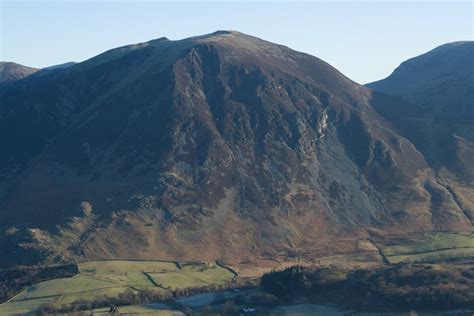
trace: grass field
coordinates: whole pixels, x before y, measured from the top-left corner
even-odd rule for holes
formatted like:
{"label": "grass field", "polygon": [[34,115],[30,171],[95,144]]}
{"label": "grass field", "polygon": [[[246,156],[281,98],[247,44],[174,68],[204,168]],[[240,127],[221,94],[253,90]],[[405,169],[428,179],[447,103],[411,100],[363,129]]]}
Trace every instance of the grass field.
{"label": "grass field", "polygon": [[404,237],[399,239],[392,238],[388,241],[378,243],[381,250],[390,263],[411,262],[421,262],[438,261],[467,258],[474,258],[474,233],[461,233],[435,232],[433,233],[425,233],[409,238]]}
{"label": "grass field", "polygon": [[150,272],[148,273],[153,280],[162,287],[167,289],[171,289],[195,287],[199,287],[212,284],[216,284],[218,285],[223,284],[231,280],[234,275],[228,270],[213,264],[208,263],[206,264],[201,264],[185,265],[181,267],[181,269],[173,271],[157,272]]}
{"label": "grass field", "polygon": [[150,271],[172,271],[178,269],[177,264],[172,262],[158,261],[138,261],[116,260],[107,260],[103,261],[92,261],[81,263],[79,265],[79,269],[81,274],[91,273],[94,274],[118,274],[130,272],[135,271],[135,272]]}
{"label": "grass field", "polygon": [[407,255],[396,255],[388,257],[388,260],[392,263],[427,262],[441,261],[453,259],[466,258],[474,258],[474,247],[469,249],[454,249],[440,250],[427,253],[423,253]]}
{"label": "grass field", "polygon": [[0,304],[0,315],[21,315],[29,313],[36,310],[42,305],[51,301],[51,298],[39,298],[35,299],[20,301],[13,301],[6,303]]}
{"label": "grass field", "polygon": [[[119,307],[118,310],[119,315],[136,315],[157,316],[185,316],[182,312],[169,309],[163,306],[154,306],[154,303],[149,305],[136,305]],[[98,316],[109,316],[109,308],[104,308],[100,309],[93,310],[89,315]]]}
{"label": "grass field", "polygon": [[[165,291],[212,285],[220,285],[232,280],[235,276],[231,271],[211,262],[187,262],[183,263],[159,261],[142,261],[108,260],[79,263],[79,274],[71,278],[53,279],[35,284],[26,289],[15,297],[9,303],[0,304],[0,315],[16,315],[36,311],[42,304],[49,303],[55,306],[67,305],[79,300],[90,300],[104,296],[113,297],[130,290],[134,292],[145,290]],[[474,258],[474,233],[459,233],[433,232],[403,236],[394,236],[374,242],[390,263],[443,261],[464,258]],[[145,305],[141,306],[120,307],[120,314],[175,315],[173,311],[169,310],[162,306]],[[284,314],[285,310],[278,310],[275,315]],[[96,310],[95,315],[108,311]]]}
{"label": "grass field", "polygon": [[[108,261],[92,261],[79,264],[79,274],[71,278],[60,278],[37,283],[31,286],[8,302],[0,305],[0,315],[14,315],[33,311],[48,302],[58,306],[72,303],[78,300],[92,300],[100,296],[106,296],[113,297],[130,290],[134,292],[149,289],[160,291],[167,289],[177,289],[195,287],[213,284],[221,284],[231,281],[235,275],[228,270],[213,263],[202,262],[177,264],[172,262],[154,261],[132,261],[110,260]],[[148,310],[150,315],[167,315],[165,311],[142,307]]]}

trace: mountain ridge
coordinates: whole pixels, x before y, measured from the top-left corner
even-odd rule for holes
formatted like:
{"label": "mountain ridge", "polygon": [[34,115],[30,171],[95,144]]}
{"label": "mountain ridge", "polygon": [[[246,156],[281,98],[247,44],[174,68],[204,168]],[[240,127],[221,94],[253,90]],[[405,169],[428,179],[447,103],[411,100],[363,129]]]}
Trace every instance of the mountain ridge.
{"label": "mountain ridge", "polygon": [[16,81],[22,79],[31,75],[40,70],[38,69],[29,67],[19,64],[12,62],[4,62],[0,61],[0,83]]}
{"label": "mountain ridge", "polygon": [[387,78],[367,85],[376,90],[404,98],[413,104],[412,108],[404,111],[412,111],[410,118],[392,113],[390,120],[400,127],[406,137],[413,141],[428,159],[435,169],[446,167],[468,181],[474,177],[474,166],[471,158],[474,153],[474,111],[473,105],[474,95],[474,41],[469,41],[448,43],[440,46],[428,52],[405,61]]}
{"label": "mountain ridge", "polygon": [[[422,153],[380,114],[378,109],[395,106],[408,107],[403,100],[375,92],[352,81],[318,58],[238,32],[219,31],[211,34],[175,41],[163,39],[115,48],[64,70],[29,79],[23,84],[0,88],[0,141],[8,148],[9,156],[0,158],[0,228],[4,231],[1,258],[17,257],[21,262],[26,251],[37,253],[42,261],[65,261],[96,258],[187,259],[251,258],[330,253],[357,249],[357,239],[368,234],[440,229],[470,229],[470,212],[461,209],[440,177],[431,169]],[[13,139],[4,136],[9,129],[17,131]]]}
{"label": "mountain ridge", "polygon": [[474,118],[474,114],[469,102],[474,96],[474,75],[472,71],[474,67],[474,41],[460,41],[445,44],[437,47],[426,53],[409,59],[401,64],[385,79],[367,84],[368,87],[387,93],[403,97],[410,101],[415,103],[424,108],[433,106],[437,115],[459,120],[472,121]]}

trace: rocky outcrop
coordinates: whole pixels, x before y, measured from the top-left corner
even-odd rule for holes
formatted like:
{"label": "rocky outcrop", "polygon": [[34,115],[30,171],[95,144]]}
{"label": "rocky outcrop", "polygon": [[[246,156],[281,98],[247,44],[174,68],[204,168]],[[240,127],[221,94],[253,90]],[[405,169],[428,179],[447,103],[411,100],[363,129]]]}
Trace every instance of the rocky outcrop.
{"label": "rocky outcrop", "polygon": [[[115,49],[72,67],[29,80],[26,84],[0,88],[0,140],[9,155],[0,157],[2,180],[0,220],[3,232],[15,225],[15,237],[3,237],[2,244],[13,243],[41,251],[43,259],[69,261],[78,258],[207,259],[286,256],[290,253],[302,255],[319,251],[348,251],[351,246],[330,241],[342,236],[355,238],[369,228],[391,231],[446,229],[468,229],[470,222],[459,207],[441,218],[432,214],[432,187],[422,184],[428,182],[443,186],[428,165],[423,154],[377,111],[389,101],[403,107],[404,101],[380,95],[350,80],[326,63],[314,57],[237,32],[223,31],[176,42],[162,39]],[[86,214],[78,206],[85,200],[92,210]],[[444,190],[439,199],[453,202]],[[17,130],[13,138],[5,136],[8,129]]]}

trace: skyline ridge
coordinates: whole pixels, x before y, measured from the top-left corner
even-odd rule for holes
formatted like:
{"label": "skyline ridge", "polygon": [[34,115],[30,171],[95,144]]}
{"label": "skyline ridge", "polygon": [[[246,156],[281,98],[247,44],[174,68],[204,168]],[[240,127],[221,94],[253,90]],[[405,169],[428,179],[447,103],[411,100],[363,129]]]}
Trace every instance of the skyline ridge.
{"label": "skyline ridge", "polygon": [[[37,68],[29,65],[22,64],[16,61],[4,60],[0,60],[0,62],[7,63],[11,63],[30,68],[34,68],[40,70],[48,70],[58,68],[64,69],[75,65],[80,64],[113,50],[145,44],[151,44],[163,41],[177,42],[221,35],[241,35],[250,37],[281,46],[285,47],[294,51],[312,56],[322,60],[320,57],[303,51],[300,51],[289,46],[278,43],[274,43],[253,35],[236,30],[224,29],[220,29],[213,32],[176,39],[170,38],[166,36],[158,36],[146,41],[131,43],[110,48],[103,51],[96,55],[80,61],[67,61],[65,62],[52,64],[41,68]],[[365,84],[369,85],[376,81],[386,78],[393,74],[403,63],[420,56],[428,54],[441,48],[456,45],[461,45],[474,42],[474,40],[458,40],[456,41],[444,43],[434,47],[426,52],[403,61],[386,76],[382,78],[378,78],[372,82],[368,82]],[[332,64],[327,63],[336,69],[342,74],[351,80],[356,81]],[[60,67],[64,65],[68,67]]]}
{"label": "skyline ridge", "polygon": [[2,33],[0,45],[0,60],[6,60],[37,68],[73,61],[79,62],[90,58],[111,47],[117,47],[132,43],[144,42],[161,34],[173,39],[182,39],[194,34],[205,34],[221,29],[233,29],[275,42],[318,57],[333,65],[347,76],[360,83],[367,83],[388,76],[400,61],[420,54],[443,43],[473,38],[472,29],[472,2],[443,3],[413,3],[333,2],[321,1],[314,3],[217,3],[206,5],[195,3],[177,3],[147,2],[137,6],[130,6],[126,3],[96,2],[23,2],[3,1],[0,10]]}

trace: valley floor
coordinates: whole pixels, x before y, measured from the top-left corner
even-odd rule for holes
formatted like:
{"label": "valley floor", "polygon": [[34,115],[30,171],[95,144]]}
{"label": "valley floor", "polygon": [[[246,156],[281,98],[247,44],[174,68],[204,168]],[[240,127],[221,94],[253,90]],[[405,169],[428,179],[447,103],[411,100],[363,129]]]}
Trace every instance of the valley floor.
{"label": "valley floor", "polygon": [[[302,302],[286,306],[276,306],[282,303],[273,301],[270,305],[251,300],[244,303],[234,298],[245,296],[249,297],[262,291],[258,289],[237,289],[246,284],[243,277],[253,275],[249,271],[251,265],[229,268],[217,262],[181,262],[159,261],[102,260],[78,263],[79,273],[72,277],[65,277],[38,282],[25,287],[0,306],[0,315],[17,315],[33,313],[40,310],[59,311],[89,310],[98,315],[110,312],[110,306],[118,306],[115,311],[121,314],[166,315],[178,315],[198,313],[215,312],[228,308],[238,311],[247,306],[274,315],[341,315],[356,312],[336,307]],[[347,268],[392,265],[404,263],[422,262],[468,262],[474,259],[474,233],[432,232],[427,233],[381,238],[373,238],[359,241],[366,247],[366,252],[320,258],[313,266],[322,266],[341,265]],[[282,262],[282,267],[298,263],[293,261],[289,263]],[[251,279],[252,284],[257,285],[256,278]],[[309,265],[308,261],[299,263]]]}

